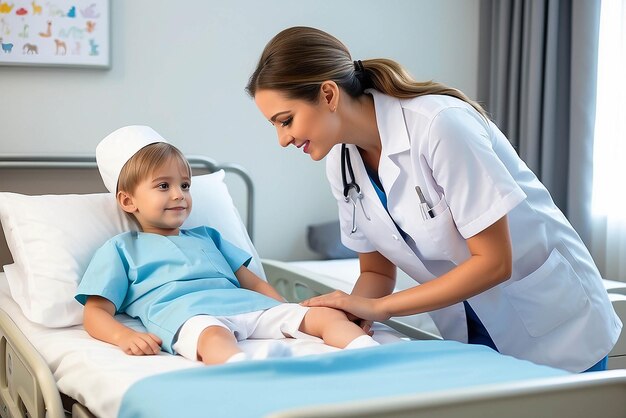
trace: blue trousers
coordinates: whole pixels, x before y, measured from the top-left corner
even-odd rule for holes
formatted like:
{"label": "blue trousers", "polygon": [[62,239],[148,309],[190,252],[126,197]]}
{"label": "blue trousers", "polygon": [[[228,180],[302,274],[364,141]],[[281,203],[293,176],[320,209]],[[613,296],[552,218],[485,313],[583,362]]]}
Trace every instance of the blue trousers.
{"label": "blue trousers", "polygon": [[607,370],[608,356],[606,356],[592,367],[582,372],[584,373],[588,372],[601,371]]}

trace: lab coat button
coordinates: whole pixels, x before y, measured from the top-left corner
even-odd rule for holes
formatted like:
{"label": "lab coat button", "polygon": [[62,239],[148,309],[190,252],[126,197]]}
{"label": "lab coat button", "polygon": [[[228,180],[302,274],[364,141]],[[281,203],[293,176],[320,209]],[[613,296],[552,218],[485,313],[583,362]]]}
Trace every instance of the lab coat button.
{"label": "lab coat button", "polygon": [[399,240],[399,238],[396,234],[392,234],[392,238],[397,241]]}

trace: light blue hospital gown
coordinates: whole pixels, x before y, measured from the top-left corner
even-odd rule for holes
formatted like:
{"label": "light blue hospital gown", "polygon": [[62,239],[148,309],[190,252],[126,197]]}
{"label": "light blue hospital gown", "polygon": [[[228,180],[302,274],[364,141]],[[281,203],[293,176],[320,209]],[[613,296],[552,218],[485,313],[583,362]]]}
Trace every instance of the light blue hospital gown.
{"label": "light blue hospital gown", "polygon": [[281,303],[276,300],[259,293],[241,288],[234,274],[242,265],[247,265],[251,259],[250,255],[222,238],[217,230],[207,227],[198,227],[187,230],[181,230],[179,236],[168,236],[139,232],[129,232],[118,235],[106,242],[94,255],[78,287],[76,298],[83,306],[90,295],[101,296],[114,303],[117,313],[125,313],[141,320],[148,331],[160,336],[163,350],[173,353],[172,345],[177,331],[187,319],[200,314],[219,316],[239,314],[268,309]]}

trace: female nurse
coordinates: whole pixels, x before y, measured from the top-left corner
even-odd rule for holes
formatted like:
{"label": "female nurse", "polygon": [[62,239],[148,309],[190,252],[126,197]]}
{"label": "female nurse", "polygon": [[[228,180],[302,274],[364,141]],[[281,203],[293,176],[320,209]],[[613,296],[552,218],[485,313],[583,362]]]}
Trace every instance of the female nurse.
{"label": "female nurse", "polygon": [[[339,291],[305,301],[306,306],[326,306],[341,309],[365,321],[379,320],[429,311],[443,338],[486,345],[501,353],[575,372],[606,369],[607,356],[619,336],[622,325],[612,307],[598,271],[586,247],[540,181],[522,161],[501,131],[491,122],[483,109],[459,91],[434,82],[417,82],[396,62],[386,59],[354,61],[346,47],[334,37],[315,28],[293,27],[280,32],[267,44],[246,89],[262,113],[276,129],[281,147],[295,145],[317,161],[326,157],[327,176],[338,205],[342,243],[359,254],[361,273],[350,296]],[[404,271],[420,285],[394,293],[396,266]]]}

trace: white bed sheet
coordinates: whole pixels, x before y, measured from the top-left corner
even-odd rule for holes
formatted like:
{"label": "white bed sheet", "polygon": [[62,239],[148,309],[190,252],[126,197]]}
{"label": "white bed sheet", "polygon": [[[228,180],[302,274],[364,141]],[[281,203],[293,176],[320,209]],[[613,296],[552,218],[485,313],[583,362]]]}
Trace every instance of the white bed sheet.
{"label": "white bed sheet", "polygon": [[[350,259],[300,261],[288,262],[287,264],[303,269],[311,271],[323,276],[322,282],[328,286],[345,292],[350,293],[359,275],[360,271],[358,258],[348,258]],[[428,313],[424,313],[395,319],[432,334],[439,336],[441,335]],[[395,291],[401,291],[415,286],[416,282],[407,275],[402,270],[398,269]]]}
{"label": "white bed sheet", "polygon": [[[143,378],[160,373],[194,367],[204,367],[201,363],[191,361],[179,356],[174,356],[163,352],[156,356],[128,356],[115,346],[91,338],[81,326],[62,328],[48,328],[31,322],[22,313],[19,307],[11,297],[5,274],[0,271],[0,306],[12,319],[49,365],[60,391],[78,401],[89,409],[95,415],[102,418],[116,417],[124,394],[131,385]],[[286,339],[286,343],[290,344],[295,356],[301,356],[335,351],[337,349],[315,341]],[[375,333],[375,338],[382,343],[392,343],[401,341],[402,335],[380,324]],[[267,342],[262,340],[242,341],[241,348],[249,352]],[[117,316],[123,323],[136,329],[143,328],[139,321],[123,315]]]}

